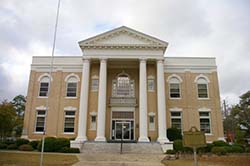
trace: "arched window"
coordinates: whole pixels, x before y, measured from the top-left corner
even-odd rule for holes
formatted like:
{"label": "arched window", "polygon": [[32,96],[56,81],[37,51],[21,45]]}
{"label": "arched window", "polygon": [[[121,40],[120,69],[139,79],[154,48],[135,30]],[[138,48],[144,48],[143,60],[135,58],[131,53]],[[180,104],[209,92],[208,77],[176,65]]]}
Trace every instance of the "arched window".
{"label": "arched window", "polygon": [[182,81],[180,77],[176,75],[172,75],[168,78],[169,86],[169,94],[170,98],[181,98],[181,83]]}
{"label": "arched window", "polygon": [[208,98],[208,85],[209,81],[207,77],[202,75],[200,75],[196,77],[195,82],[197,84],[197,88],[198,98],[204,99],[202,98]]}
{"label": "arched window", "polygon": [[115,97],[134,97],[134,80],[131,80],[129,77],[129,75],[123,72],[124,73],[119,74],[115,80],[113,80],[112,89],[112,96]]}
{"label": "arched window", "polygon": [[49,85],[49,81],[50,77],[49,79],[49,74],[44,74],[40,76],[38,80],[40,83],[39,93],[39,97],[47,97],[48,95]]}
{"label": "arched window", "polygon": [[67,83],[66,93],[66,97],[76,97],[77,95],[77,84],[79,80],[80,82],[80,80],[78,76],[74,74],[72,74],[68,75],[65,79],[65,80]]}

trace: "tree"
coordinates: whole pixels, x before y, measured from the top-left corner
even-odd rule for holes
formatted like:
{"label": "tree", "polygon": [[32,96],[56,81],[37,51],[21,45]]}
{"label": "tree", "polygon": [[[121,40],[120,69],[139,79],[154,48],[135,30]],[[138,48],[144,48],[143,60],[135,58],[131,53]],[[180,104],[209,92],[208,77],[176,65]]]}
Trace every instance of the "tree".
{"label": "tree", "polygon": [[16,119],[16,114],[15,110],[13,106],[9,101],[8,103],[5,99],[0,105],[0,134],[1,140],[7,139],[6,138],[7,136],[11,136],[11,134],[15,125]]}
{"label": "tree", "polygon": [[26,99],[23,95],[19,95],[15,97],[14,98],[11,103],[12,103],[12,104],[14,107],[16,111],[16,113],[19,117],[23,117],[24,115],[25,107]]}

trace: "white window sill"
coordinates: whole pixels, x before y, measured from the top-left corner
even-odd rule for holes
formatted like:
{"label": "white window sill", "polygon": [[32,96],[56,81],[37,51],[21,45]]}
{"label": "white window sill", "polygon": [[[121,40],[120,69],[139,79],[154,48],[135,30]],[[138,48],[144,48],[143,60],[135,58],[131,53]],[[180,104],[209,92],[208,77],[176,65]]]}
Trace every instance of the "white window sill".
{"label": "white window sill", "polygon": [[33,134],[43,134],[45,132],[33,132]]}
{"label": "white window sill", "polygon": [[64,97],[67,99],[77,99],[77,97]]}
{"label": "white window sill", "polygon": [[65,132],[62,134],[67,135],[74,135],[76,133],[72,132]]}
{"label": "white window sill", "polygon": [[47,96],[38,96],[37,98],[45,99],[49,97]]}
{"label": "white window sill", "polygon": [[155,92],[155,90],[148,90],[148,92]]}
{"label": "white window sill", "polygon": [[173,100],[181,100],[183,98],[171,98],[171,97],[168,99]]}
{"label": "white window sill", "polygon": [[210,100],[210,98],[198,98],[198,100]]}
{"label": "white window sill", "polygon": [[205,133],[205,136],[213,136],[213,134],[211,133]]}

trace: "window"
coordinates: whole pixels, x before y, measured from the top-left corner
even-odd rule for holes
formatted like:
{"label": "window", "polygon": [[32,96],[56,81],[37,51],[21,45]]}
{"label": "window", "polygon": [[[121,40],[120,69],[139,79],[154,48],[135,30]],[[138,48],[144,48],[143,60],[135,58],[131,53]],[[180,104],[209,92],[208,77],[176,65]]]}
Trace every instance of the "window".
{"label": "window", "polygon": [[77,84],[79,80],[79,77],[78,76],[74,74],[72,74],[68,75],[65,79],[65,80],[67,83],[66,93],[66,97],[77,97]]}
{"label": "window", "polygon": [[39,94],[40,97],[47,97],[48,96],[49,84],[49,77],[48,76],[44,76],[40,81],[40,85]]}
{"label": "window", "polygon": [[203,131],[205,133],[211,133],[211,129],[210,124],[211,126],[210,121],[210,113],[208,112],[199,112],[200,120],[200,131]]}
{"label": "window", "polygon": [[182,133],[182,117],[181,112],[171,112],[171,126],[172,128],[176,128],[180,130]]}
{"label": "window", "polygon": [[154,91],[155,89],[154,79],[148,79],[147,82],[148,87],[148,91]]}
{"label": "window", "polygon": [[96,115],[91,115],[91,119],[90,130],[96,130]]}
{"label": "window", "polygon": [[117,78],[118,79],[113,80],[112,85],[112,97],[134,97],[135,94],[134,93],[135,88],[134,85],[134,80],[130,80],[129,76],[125,73],[124,72],[120,74],[119,74]]}
{"label": "window", "polygon": [[65,115],[64,128],[64,133],[74,133],[74,129],[75,117],[75,111],[65,111]]}
{"label": "window", "polygon": [[195,80],[196,85],[197,83],[197,88],[198,98],[200,99],[204,99],[209,98],[208,93],[208,85],[209,81],[207,77],[206,76],[201,74],[202,75],[197,76]]}
{"label": "window", "polygon": [[150,115],[149,118],[149,131],[154,131],[155,129],[155,116],[154,115]]}
{"label": "window", "polygon": [[92,79],[91,90],[94,91],[98,91],[99,83],[99,79],[95,78]]}
{"label": "window", "polygon": [[177,76],[172,76],[169,80],[169,87],[170,91],[169,89],[170,94],[170,98],[179,98],[181,97],[180,90],[180,85],[181,81],[180,78],[176,77]]}
{"label": "window", "polygon": [[37,110],[37,114],[36,125],[35,132],[43,132],[44,130],[45,121],[46,111],[44,110]]}

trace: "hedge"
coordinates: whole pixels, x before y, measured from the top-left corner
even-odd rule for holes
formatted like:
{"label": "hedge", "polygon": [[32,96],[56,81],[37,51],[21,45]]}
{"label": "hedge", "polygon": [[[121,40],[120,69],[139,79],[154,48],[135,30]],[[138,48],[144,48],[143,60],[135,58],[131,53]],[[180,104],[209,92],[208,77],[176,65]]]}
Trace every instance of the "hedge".
{"label": "hedge", "polygon": [[213,145],[217,147],[230,146],[229,144],[221,140],[217,141],[215,141],[214,140]]}
{"label": "hedge", "polygon": [[170,149],[166,151],[166,154],[176,154],[176,152],[177,151],[173,150]]}
{"label": "hedge", "polygon": [[183,145],[182,140],[175,140],[173,143],[173,148],[175,151],[179,151],[180,152],[184,150],[184,149]]}
{"label": "hedge", "polygon": [[28,144],[32,146],[33,149],[37,149],[37,147],[40,141],[32,141],[28,143]]}
{"label": "hedge", "polygon": [[11,150],[15,150],[18,149],[17,145],[15,144],[11,144],[7,146],[7,149]]}
{"label": "hedge", "polygon": [[182,139],[182,135],[180,130],[176,128],[168,128],[167,131],[167,138],[171,141],[177,140],[181,140]]}
{"label": "hedge", "polygon": [[65,153],[80,153],[80,152],[79,148],[73,148],[66,147],[62,148],[60,152]]}
{"label": "hedge", "polygon": [[211,151],[213,154],[222,155],[226,155],[227,153],[226,149],[223,147],[213,147]]}
{"label": "hedge", "polygon": [[0,149],[7,149],[7,147],[8,145],[4,143],[0,143]]}
{"label": "hedge", "polygon": [[18,147],[24,144],[28,144],[29,142],[29,140],[25,139],[24,139],[20,138],[22,139],[17,139],[15,143],[16,143],[17,147]]}
{"label": "hedge", "polygon": [[20,145],[18,149],[22,151],[33,151],[33,147],[31,145],[27,144],[22,144],[24,145]]}
{"label": "hedge", "polygon": [[[47,137],[46,139],[45,137],[44,148],[44,152],[61,152],[64,147],[68,147],[69,149],[70,145],[70,140],[65,138],[59,138],[51,137]],[[41,140],[38,144],[37,148],[40,152],[41,151],[42,143],[42,142]]]}

